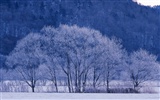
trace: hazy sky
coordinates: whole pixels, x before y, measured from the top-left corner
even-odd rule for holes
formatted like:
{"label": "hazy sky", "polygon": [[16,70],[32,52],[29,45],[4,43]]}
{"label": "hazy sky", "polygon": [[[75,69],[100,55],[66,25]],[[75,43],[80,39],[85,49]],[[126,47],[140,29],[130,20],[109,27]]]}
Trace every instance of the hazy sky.
{"label": "hazy sky", "polygon": [[160,5],[160,0],[134,0],[144,5],[152,6],[159,5]]}

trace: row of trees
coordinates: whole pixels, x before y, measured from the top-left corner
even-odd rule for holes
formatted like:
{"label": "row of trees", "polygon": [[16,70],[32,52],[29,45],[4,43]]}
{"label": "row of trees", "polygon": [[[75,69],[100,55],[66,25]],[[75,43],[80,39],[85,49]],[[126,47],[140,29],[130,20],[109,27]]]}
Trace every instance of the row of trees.
{"label": "row of trees", "polygon": [[31,33],[17,43],[16,47],[14,49],[7,58],[6,65],[10,68],[18,72],[26,83],[32,88],[33,93],[35,88],[37,80],[46,79],[52,81],[56,88],[57,93],[58,91],[58,80],[62,79],[66,80],[68,87],[68,92],[85,92],[89,82],[91,82],[93,87],[95,90],[99,84],[103,84],[107,92],[109,92],[109,88],[111,80],[125,79],[129,78],[133,85],[134,90],[142,83],[148,80],[154,79],[159,70],[159,63],[156,61],[157,57],[151,54],[146,51],[141,49],[135,52],[128,54],[122,46],[120,40],[115,38],[109,39],[108,37],[104,36],[98,31],[88,28],[73,26],[62,25],[58,28],[54,28],[49,26],[43,28],[40,33]]}

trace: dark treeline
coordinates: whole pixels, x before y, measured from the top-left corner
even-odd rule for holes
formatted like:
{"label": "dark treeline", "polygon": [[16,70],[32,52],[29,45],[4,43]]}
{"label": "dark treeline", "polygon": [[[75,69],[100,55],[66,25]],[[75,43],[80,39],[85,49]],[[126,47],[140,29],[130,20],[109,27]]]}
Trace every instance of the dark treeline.
{"label": "dark treeline", "polygon": [[61,24],[66,24],[71,25],[75,24],[79,26],[91,27],[97,30],[110,37],[115,36],[122,39],[122,43],[128,52],[133,51],[142,48],[147,50],[159,56],[160,52],[160,43],[159,14],[156,9],[144,6],[141,6],[136,3],[129,0],[117,0],[113,1],[109,0],[110,1],[104,0],[47,0],[1,0],[0,9],[0,16],[1,14],[0,23],[0,43],[1,47],[0,49],[0,53],[4,55],[8,55],[12,51],[15,46],[17,41],[27,35],[31,31],[35,32],[40,30],[43,26],[47,25],[51,25],[57,28]]}

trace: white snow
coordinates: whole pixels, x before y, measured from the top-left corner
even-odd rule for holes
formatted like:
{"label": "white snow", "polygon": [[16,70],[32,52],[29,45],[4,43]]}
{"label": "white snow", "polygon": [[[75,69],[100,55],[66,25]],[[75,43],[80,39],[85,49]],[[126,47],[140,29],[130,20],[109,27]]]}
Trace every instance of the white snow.
{"label": "white snow", "polygon": [[78,93],[1,93],[1,98],[0,100],[160,100],[160,94],[107,94],[103,93],[99,94],[91,93],[93,94],[87,93],[86,94],[80,93],[82,94]]}

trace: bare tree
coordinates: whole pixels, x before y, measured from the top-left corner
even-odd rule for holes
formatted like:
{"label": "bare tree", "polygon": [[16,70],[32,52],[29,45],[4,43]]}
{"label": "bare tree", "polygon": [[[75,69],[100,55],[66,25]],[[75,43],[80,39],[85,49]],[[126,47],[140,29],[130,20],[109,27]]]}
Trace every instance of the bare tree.
{"label": "bare tree", "polygon": [[31,33],[30,34],[20,41],[19,42],[16,46],[15,48],[10,54],[7,58],[6,64],[13,69],[15,69],[18,73],[19,71],[19,73],[27,84],[32,88],[32,92],[35,92],[35,89],[34,91],[36,84],[36,83],[40,76],[39,75],[40,72],[38,67],[40,66],[42,59],[41,53],[40,50],[41,45],[42,41],[41,39],[42,39],[40,35]]}
{"label": "bare tree", "polygon": [[47,57],[49,56],[45,56],[46,63],[44,64],[45,68],[44,70],[46,74],[47,74],[45,78],[53,82],[53,83],[55,87],[57,93],[58,91],[58,84],[57,80],[58,76],[60,76],[59,74],[57,77],[57,74],[61,72],[59,69],[57,62],[58,64],[58,62],[55,56],[55,58],[49,58],[53,56],[51,56]]}
{"label": "bare tree", "polygon": [[[61,70],[58,70],[62,68],[63,72],[64,71],[68,78],[68,88],[69,92],[72,92],[71,87],[71,82],[70,78],[71,80],[69,73],[70,66],[68,65],[70,65],[68,60],[66,61],[68,62],[64,62],[65,59],[68,59],[67,53],[66,53],[64,49],[63,51],[63,47],[61,47],[61,45],[60,41],[57,40],[61,39],[59,32],[54,28],[49,26],[48,27],[44,27],[41,31],[41,32],[44,38],[45,36],[46,38],[47,43],[44,47],[43,50],[43,54],[46,61],[45,65],[47,66],[47,70],[46,70],[48,73],[49,74],[47,79],[51,80],[54,84],[56,88],[56,92],[58,92],[57,78],[61,75],[57,76],[58,71],[59,71]],[[64,67],[66,65],[68,69],[68,71],[65,70]]]}
{"label": "bare tree", "polygon": [[[62,25],[58,28],[46,27],[42,30],[43,34],[49,38],[48,40],[50,41],[49,47],[46,52],[48,52],[48,54],[52,59],[56,59],[59,64],[53,64],[61,67],[63,71],[66,75],[67,76],[69,92],[84,92],[85,90],[87,80],[89,71],[90,71],[93,65],[95,65],[95,60],[98,59],[96,55],[100,52],[96,52],[98,51],[102,36],[101,33],[92,29],[86,28],[81,28],[77,26],[72,26]],[[75,88],[73,89],[73,83]]]}
{"label": "bare tree", "polygon": [[104,84],[106,87],[107,92],[109,92],[109,86],[110,80],[111,82],[113,78],[116,77],[117,73],[117,72],[120,68],[121,66],[122,68],[123,58],[124,53],[125,55],[125,50],[123,49],[121,43],[120,45],[120,41],[115,38],[111,38],[113,39],[108,40],[107,39],[104,43],[103,57],[102,55],[103,59],[103,74]]}
{"label": "bare tree", "polygon": [[158,72],[159,74],[160,66],[157,61],[157,57],[153,55],[148,53],[147,51],[141,49],[137,51],[132,53],[130,56],[130,58],[128,64],[128,73],[132,82],[134,90],[136,91],[134,92],[138,91],[138,87],[143,83],[147,81],[154,80],[156,75],[157,75]]}

